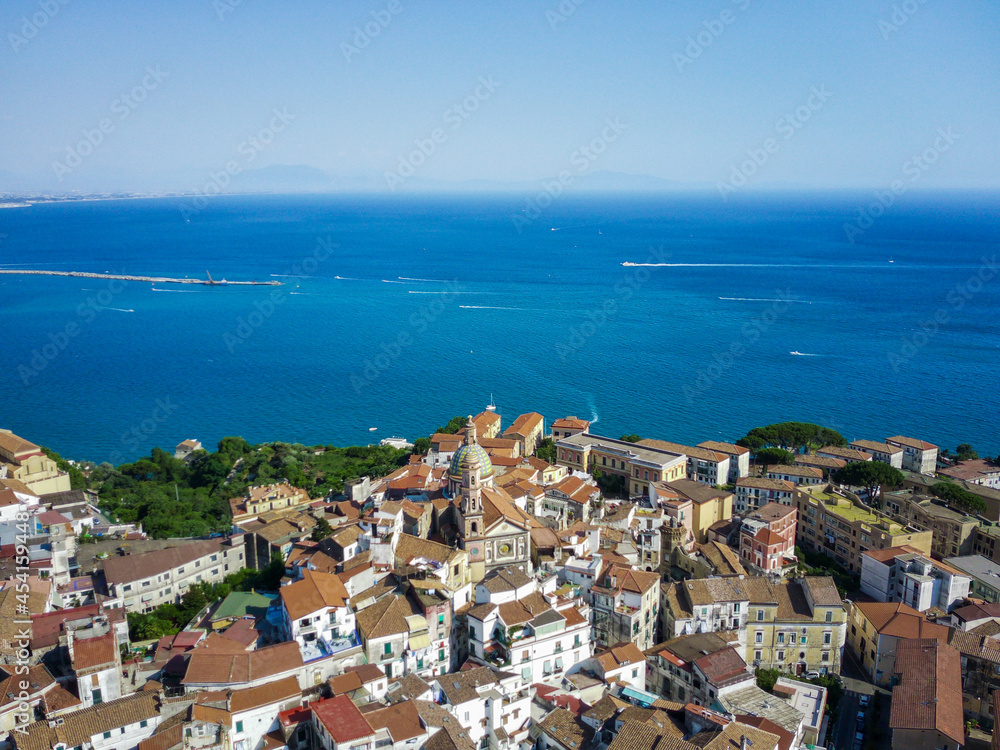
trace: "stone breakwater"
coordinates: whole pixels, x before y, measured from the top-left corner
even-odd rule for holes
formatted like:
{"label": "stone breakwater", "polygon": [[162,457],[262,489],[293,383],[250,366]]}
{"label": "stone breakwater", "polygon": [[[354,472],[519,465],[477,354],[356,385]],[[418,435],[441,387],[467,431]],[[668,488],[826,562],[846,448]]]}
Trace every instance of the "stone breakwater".
{"label": "stone breakwater", "polygon": [[0,269],[0,274],[17,275],[34,275],[57,276],[133,281],[157,283],[192,284],[198,285],[219,286],[247,285],[252,286],[262,285],[271,286],[279,286],[283,283],[279,281],[232,281],[222,280],[218,281],[193,278],[177,278],[99,273],[66,271],[32,270]]}

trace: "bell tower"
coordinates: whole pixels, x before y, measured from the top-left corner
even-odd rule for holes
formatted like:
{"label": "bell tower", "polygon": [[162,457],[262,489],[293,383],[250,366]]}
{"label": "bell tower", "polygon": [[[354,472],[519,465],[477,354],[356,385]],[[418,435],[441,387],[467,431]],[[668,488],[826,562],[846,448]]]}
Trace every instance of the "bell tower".
{"label": "bell tower", "polygon": [[479,538],[482,533],[482,516],[483,512],[482,501],[482,462],[479,455],[475,425],[470,415],[466,425],[465,444],[466,448],[465,453],[467,457],[462,466],[460,507],[465,521],[465,539]]}

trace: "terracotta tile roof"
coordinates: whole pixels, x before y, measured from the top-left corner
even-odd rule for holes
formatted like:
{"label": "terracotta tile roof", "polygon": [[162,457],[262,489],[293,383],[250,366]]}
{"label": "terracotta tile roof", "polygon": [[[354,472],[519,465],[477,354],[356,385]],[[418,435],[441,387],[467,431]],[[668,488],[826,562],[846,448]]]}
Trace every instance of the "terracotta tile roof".
{"label": "terracotta tile roof", "polygon": [[621,643],[599,654],[594,657],[601,666],[605,673],[616,670],[621,667],[640,662],[645,662],[646,658],[642,651],[633,643]]}
{"label": "terracotta tile roof", "polygon": [[933,639],[947,645],[949,628],[929,621],[918,611],[902,603],[857,602],[853,605],[868,619],[879,633],[904,639]]}
{"label": "terracotta tile roof", "polygon": [[293,621],[330,608],[342,608],[346,606],[349,595],[341,579],[335,574],[315,572],[308,569],[302,569],[303,580],[281,587],[280,594],[285,607]]}
{"label": "terracotta tile roof", "polygon": [[849,447],[868,452],[879,452],[889,454],[895,454],[904,452],[902,448],[895,446],[888,445],[887,443],[863,439],[852,441],[849,445]]}
{"label": "terracotta tile roof", "polygon": [[116,637],[112,631],[103,636],[85,639],[76,639],[73,643],[73,667],[77,674],[86,674],[98,668],[105,668],[118,663],[119,658]]}
{"label": "terracotta tile roof", "polygon": [[346,694],[359,690],[363,687],[360,677],[355,673],[345,672],[344,674],[332,676],[328,681],[331,692],[334,696]]}
{"label": "terracotta tile roof", "polygon": [[526,437],[536,430],[541,430],[544,419],[542,415],[534,412],[530,412],[525,414],[520,415],[503,433],[505,437],[509,435],[517,435]]}
{"label": "terracotta tile roof", "polygon": [[551,425],[553,429],[585,429],[589,427],[590,423],[588,420],[581,419],[575,416],[569,416],[564,418],[560,418],[553,421]]}
{"label": "terracotta tile roof", "polygon": [[900,676],[900,682],[893,688],[889,725],[893,729],[936,730],[960,745],[965,744],[961,664],[958,650],[932,640],[911,640],[899,642],[896,653],[895,670]]}
{"label": "terracotta tile roof", "polygon": [[628,721],[622,725],[614,739],[608,746],[608,750],[695,750],[696,746],[665,732],[656,726],[635,721]]}
{"label": "terracotta tile roof", "polygon": [[810,454],[806,455],[795,455],[795,463],[799,465],[815,466],[830,469],[844,468],[847,462],[842,459],[825,456],[820,456]]}
{"label": "terracotta tile roof", "polygon": [[[289,642],[270,646],[250,652],[227,654],[211,653],[202,645],[192,651],[183,684],[238,684],[260,679],[301,667],[303,662],[298,643]],[[235,646],[239,645],[220,637],[220,641],[224,641]]]}
{"label": "terracotta tile roof", "polygon": [[408,566],[414,558],[423,558],[443,564],[451,564],[465,553],[443,544],[409,534],[404,533],[397,535],[394,558],[394,565],[403,567]]}
{"label": "terracotta tile roof", "polygon": [[801,579],[808,590],[814,604],[818,606],[841,606],[843,602],[837,589],[833,578],[829,576],[807,576]]}
{"label": "terracotta tile roof", "polygon": [[230,691],[228,699],[230,713],[237,713],[283,701],[301,698],[302,693],[296,677],[290,676],[277,681],[250,688]]}
{"label": "terracotta tile roof", "polygon": [[8,452],[16,457],[17,454],[30,453],[36,453],[41,451],[39,446],[20,437],[9,431],[0,429],[0,450]]}
{"label": "terracotta tile roof", "polygon": [[909,545],[902,545],[894,547],[886,548],[876,550],[866,550],[862,554],[880,562],[885,563],[901,555],[911,553],[924,554],[919,550]]}
{"label": "terracotta tile roof", "polygon": [[[64,623],[71,620],[86,619],[100,614],[102,609],[98,603],[81,607],[58,610],[50,612],[35,614],[31,616],[32,630],[31,648],[36,650],[44,647],[57,645],[58,637]],[[120,611],[116,609],[109,609],[108,614]]]}
{"label": "terracotta tile roof", "polygon": [[415,613],[406,598],[397,594],[380,600],[356,613],[356,620],[358,629],[366,640],[390,636],[409,632],[405,618]]}
{"label": "terracotta tile roof", "polygon": [[89,743],[94,736],[145,720],[150,720],[159,715],[159,694],[152,692],[139,692],[128,696],[106,702],[65,715],[62,723],[51,728],[45,719],[26,726],[25,733],[18,736],[17,745],[20,750],[48,750],[60,743],[70,748]]}
{"label": "terracotta tile roof", "polygon": [[742,750],[744,737],[750,741],[754,750],[775,750],[779,745],[779,736],[750,725],[737,722],[731,722],[716,732],[702,732],[689,739],[690,742],[706,750]]}
{"label": "terracotta tile roof", "polygon": [[793,734],[779,725],[769,719],[760,716],[742,715],[736,715],[735,718],[740,723],[760,729],[779,738],[778,746],[779,750],[790,750],[795,739]]}
{"label": "terracotta tile roof", "polygon": [[744,487],[755,489],[760,489],[791,492],[795,489],[795,484],[786,480],[782,480],[770,479],[766,477],[742,477],[737,480],[736,485],[737,488]]}
{"label": "terracotta tile roof", "polygon": [[702,447],[697,447],[687,446],[666,441],[654,439],[644,439],[639,441],[640,445],[656,448],[702,460],[714,462],[718,462],[729,458],[729,454],[725,452],[718,452]]}
{"label": "terracotta tile roof", "polygon": [[451,673],[439,676],[436,680],[449,704],[458,705],[471,700],[478,700],[480,695],[477,688],[485,686],[490,686],[498,684],[501,676],[507,674],[494,671],[489,667],[470,666],[456,673]]}
{"label": "terracotta tile roof", "polygon": [[805,465],[782,465],[778,466],[768,466],[768,476],[773,474],[805,477],[822,478],[823,474],[822,470],[816,467]]}
{"label": "terracotta tile roof", "polygon": [[589,742],[594,733],[592,729],[573,713],[563,708],[555,708],[538,724],[541,730],[565,748],[569,750],[582,750]]}
{"label": "terracotta tile roof", "polygon": [[110,584],[125,583],[151,577],[186,564],[219,551],[224,539],[193,541],[159,550],[121,556],[110,557],[103,561],[103,568],[106,581]]}
{"label": "terracotta tile roof", "polygon": [[385,707],[370,711],[363,716],[373,729],[386,728],[394,742],[398,743],[417,738],[425,733],[414,701],[408,700]]}
{"label": "terracotta tile roof", "polygon": [[161,727],[167,722],[163,722],[154,735],[138,743],[137,750],[169,750],[183,743],[184,736],[184,727],[183,722],[174,722],[164,729]]}
{"label": "terracotta tile roof", "polygon": [[337,744],[350,742],[373,735],[374,731],[362,713],[346,694],[312,704],[313,713]]}
{"label": "terracotta tile roof", "polygon": [[706,448],[718,452],[733,455],[742,455],[750,453],[750,449],[745,447],[730,443],[709,440],[698,443],[698,447]]}
{"label": "terracotta tile roof", "polygon": [[734,648],[730,647],[711,654],[699,656],[694,662],[705,676],[707,680],[717,686],[723,686],[730,682],[745,678],[748,674],[746,662]]}
{"label": "terracotta tile roof", "polygon": [[817,451],[835,457],[853,461],[868,461],[872,459],[872,455],[864,451],[836,446],[826,446]]}
{"label": "terracotta tile roof", "polygon": [[372,664],[364,664],[356,666],[349,666],[345,668],[345,672],[357,674],[363,684],[370,684],[386,677],[385,673],[379,666]]}
{"label": "terracotta tile roof", "polygon": [[904,446],[911,447],[920,450],[938,450],[937,446],[922,440],[914,439],[902,436],[895,436],[886,439],[886,442],[891,441],[898,443]]}
{"label": "terracotta tile roof", "polygon": [[710,486],[694,480],[683,479],[672,482],[664,483],[666,487],[684,498],[689,499],[693,502],[699,504],[724,498],[732,495],[732,492],[717,490]]}
{"label": "terracotta tile roof", "polygon": [[740,561],[738,554],[727,545],[714,541],[703,545],[699,544],[695,545],[696,550],[702,554],[712,565],[719,575],[746,575],[746,572]]}

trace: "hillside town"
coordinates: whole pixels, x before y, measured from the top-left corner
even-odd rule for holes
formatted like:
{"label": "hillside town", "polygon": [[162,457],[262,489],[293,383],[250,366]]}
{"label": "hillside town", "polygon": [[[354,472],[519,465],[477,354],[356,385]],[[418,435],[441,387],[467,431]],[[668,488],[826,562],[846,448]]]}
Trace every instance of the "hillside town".
{"label": "hillside town", "polygon": [[[0,735],[4,747],[20,750],[320,750],[834,750],[999,748],[993,721],[1000,705],[1000,466],[990,460],[948,458],[933,443],[902,436],[800,448],[784,463],[761,461],[766,451],[709,439],[693,447],[664,440],[597,436],[586,419],[522,414],[508,424],[489,408],[453,432],[435,432],[391,474],[357,477],[322,498],[286,481],[255,484],[229,500],[230,530],[196,539],[153,539],[139,522],[123,522],[103,512],[93,490],[72,488],[69,475],[37,443],[0,429],[0,671]],[[148,639],[136,630],[139,616],[155,617],[196,600],[188,594],[226,583],[226,595],[205,601],[180,631]],[[870,462],[887,465],[901,481],[876,487],[844,483],[845,468]],[[240,588],[225,582],[276,566],[277,586]],[[177,445],[173,458],[189,462],[205,449],[190,438]]]}

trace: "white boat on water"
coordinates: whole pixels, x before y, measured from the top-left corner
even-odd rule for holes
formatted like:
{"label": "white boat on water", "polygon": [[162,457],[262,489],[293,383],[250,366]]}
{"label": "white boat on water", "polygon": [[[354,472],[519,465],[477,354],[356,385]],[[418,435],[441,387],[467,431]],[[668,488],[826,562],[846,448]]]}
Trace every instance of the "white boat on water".
{"label": "white boat on water", "polygon": [[490,412],[495,412],[497,408],[494,402],[493,394],[491,393],[490,403],[486,406],[486,410]]}
{"label": "white boat on water", "polygon": [[377,431],[378,428],[376,427],[370,427],[369,430],[369,432],[372,432]]}

